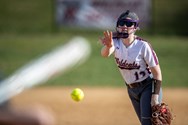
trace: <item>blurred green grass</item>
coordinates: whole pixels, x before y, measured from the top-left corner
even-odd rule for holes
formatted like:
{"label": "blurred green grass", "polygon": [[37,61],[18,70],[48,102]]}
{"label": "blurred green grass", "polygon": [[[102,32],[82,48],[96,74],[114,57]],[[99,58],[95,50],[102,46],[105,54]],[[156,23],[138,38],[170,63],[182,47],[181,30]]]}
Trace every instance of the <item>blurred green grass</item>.
{"label": "blurred green grass", "polygon": [[[102,31],[78,29],[73,29],[62,27],[58,29],[55,24],[55,7],[55,0],[16,0],[18,1],[10,0],[1,0],[0,3],[0,70],[4,75],[6,77],[13,73],[18,68],[48,52],[57,46],[63,44],[73,37],[79,35],[87,38],[91,44],[92,48],[92,54],[87,62],[80,66],[47,82],[45,85],[78,85],[99,86],[97,85],[106,86],[124,86],[123,81],[112,57],[105,59],[100,56],[100,52],[101,46],[98,42],[99,37],[102,35]],[[152,0],[152,26],[150,30],[145,32],[150,32],[154,34],[162,34],[157,36],[142,33],[145,29],[138,32],[140,36],[148,40],[152,44],[158,55],[163,75],[163,80],[164,86],[177,86],[188,87],[188,81],[187,72],[188,66],[186,65],[188,52],[187,24],[187,20],[183,18],[187,17],[187,6],[188,2],[185,0],[181,1],[175,0],[172,1],[168,0]],[[179,37],[183,35],[185,37]],[[180,26],[180,21],[182,26]],[[178,34],[179,36],[174,36]]]}
{"label": "blurred green grass", "polygon": [[[123,80],[115,64],[113,57],[107,58],[102,58],[100,55],[101,46],[99,43],[99,37],[102,36],[102,31],[86,30],[77,30],[66,29],[56,34],[33,34],[24,35],[6,34],[0,35],[0,69],[6,77],[13,73],[17,69],[32,60],[37,58],[53,49],[54,48],[66,42],[75,36],[82,36],[89,40],[92,48],[92,53],[87,62],[80,66],[48,81],[45,85],[61,85],[68,86],[66,85],[78,86],[82,85],[87,86],[124,86]],[[187,73],[188,65],[186,65],[188,58],[187,59],[188,51],[188,37],[168,36],[154,36],[141,34],[137,34],[150,42],[155,50],[158,56],[160,63],[163,75],[163,80],[164,86],[170,86],[174,87],[179,86],[184,87],[188,87],[188,80]]]}
{"label": "blurred green grass", "polygon": [[[56,10],[56,0],[0,0],[0,33],[14,33],[19,34],[36,33],[43,33],[58,32],[58,28],[55,22]],[[151,17],[148,17],[152,19],[151,26],[151,28],[145,30],[148,30],[154,34],[176,35],[180,35],[187,36],[188,32],[187,27],[188,29],[187,21],[186,17],[188,16],[187,10],[188,2],[187,0],[180,0],[182,1],[176,0],[151,0],[152,5],[151,10]]]}
{"label": "blurred green grass", "polygon": [[0,3],[0,33],[22,33],[20,34],[30,33],[53,32],[54,26],[55,26],[54,21],[55,19],[54,14],[55,0],[1,0]]}

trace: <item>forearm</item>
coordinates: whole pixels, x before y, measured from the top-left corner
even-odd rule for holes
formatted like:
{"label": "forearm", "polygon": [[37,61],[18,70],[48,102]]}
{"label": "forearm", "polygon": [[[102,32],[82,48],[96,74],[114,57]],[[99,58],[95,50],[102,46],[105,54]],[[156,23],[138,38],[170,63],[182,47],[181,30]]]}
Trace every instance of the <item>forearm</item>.
{"label": "forearm", "polygon": [[154,79],[162,81],[162,77],[161,70],[159,65],[158,65],[154,67],[152,67],[150,68],[153,75],[153,77]]}
{"label": "forearm", "polygon": [[153,94],[159,94],[162,82],[162,77],[160,67],[158,64],[157,66],[156,66],[152,68],[151,67],[151,71],[153,75]]}
{"label": "forearm", "polygon": [[112,47],[110,47],[104,46],[101,50],[101,55],[104,57],[108,57],[113,53],[114,49],[113,45]]}

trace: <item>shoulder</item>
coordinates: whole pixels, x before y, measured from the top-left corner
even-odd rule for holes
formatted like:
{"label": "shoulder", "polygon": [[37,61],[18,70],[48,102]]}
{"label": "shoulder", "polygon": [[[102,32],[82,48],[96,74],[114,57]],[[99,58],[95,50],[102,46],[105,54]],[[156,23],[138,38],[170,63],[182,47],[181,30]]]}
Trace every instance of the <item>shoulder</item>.
{"label": "shoulder", "polygon": [[142,46],[147,47],[151,46],[150,42],[149,42],[146,40],[138,36],[135,37],[137,38],[135,38],[139,44],[144,45]]}
{"label": "shoulder", "polygon": [[142,37],[136,36],[135,39],[139,42],[143,44],[149,43],[146,41],[148,40],[143,39]]}

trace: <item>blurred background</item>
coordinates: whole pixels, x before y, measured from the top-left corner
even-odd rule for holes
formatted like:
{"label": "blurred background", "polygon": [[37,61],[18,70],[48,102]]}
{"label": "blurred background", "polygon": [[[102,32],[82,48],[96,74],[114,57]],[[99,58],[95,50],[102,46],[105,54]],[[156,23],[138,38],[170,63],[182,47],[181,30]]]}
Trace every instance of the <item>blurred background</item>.
{"label": "blurred background", "polygon": [[188,87],[188,82],[187,71],[188,67],[186,64],[188,60],[187,58],[188,54],[188,29],[187,19],[188,13],[188,1],[186,0],[116,0],[38,0],[0,0],[0,70],[3,77],[6,77],[28,62],[48,52],[54,48],[66,42],[74,36],[82,36],[89,40],[92,47],[92,53],[87,62],[73,70],[72,70],[61,76],[50,80],[44,85],[54,86],[58,85],[67,86],[73,85],[96,86],[100,85],[103,86],[124,86],[123,81],[115,64],[113,59],[103,59],[100,55],[101,46],[98,39],[102,36],[104,30],[114,30],[117,18],[120,14],[128,9],[136,12],[140,18],[140,26],[141,30],[137,32],[137,34],[150,42],[158,55],[163,75],[164,86],[175,87],[173,86]]}
{"label": "blurred background", "polygon": [[[187,22],[188,12],[188,0],[0,0],[0,79],[6,78],[12,74],[18,69],[33,60],[38,58],[59,46],[66,43],[75,36],[81,36],[87,39],[91,45],[92,52],[88,60],[83,64],[63,74],[53,78],[36,88],[21,94],[12,100],[15,106],[20,106],[31,105],[34,103],[41,103],[50,107],[55,113],[58,121],[57,125],[106,125],[137,125],[139,124],[126,92],[124,82],[114,62],[113,56],[107,59],[100,56],[101,46],[98,39],[103,36],[103,30],[110,30],[115,31],[115,26],[117,18],[120,14],[128,9],[137,13],[140,19],[140,30],[135,33],[151,43],[158,56],[160,65],[162,70],[164,93],[164,100],[170,105],[177,116],[172,125],[186,125],[188,121],[187,111],[188,99],[187,95],[188,79],[187,75],[188,65],[188,26]],[[76,87],[81,87],[85,93],[85,97],[82,102],[76,103],[71,100],[70,94],[71,90]]]}

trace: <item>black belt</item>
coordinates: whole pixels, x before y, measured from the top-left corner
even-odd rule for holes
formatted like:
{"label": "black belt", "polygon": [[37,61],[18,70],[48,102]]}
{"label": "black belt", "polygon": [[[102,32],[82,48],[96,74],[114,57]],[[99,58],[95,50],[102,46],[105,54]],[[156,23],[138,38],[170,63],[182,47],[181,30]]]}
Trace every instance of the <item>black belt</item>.
{"label": "black belt", "polygon": [[135,88],[143,86],[150,82],[152,79],[150,76],[148,77],[144,80],[140,82],[133,83],[129,84],[125,84],[130,88]]}

